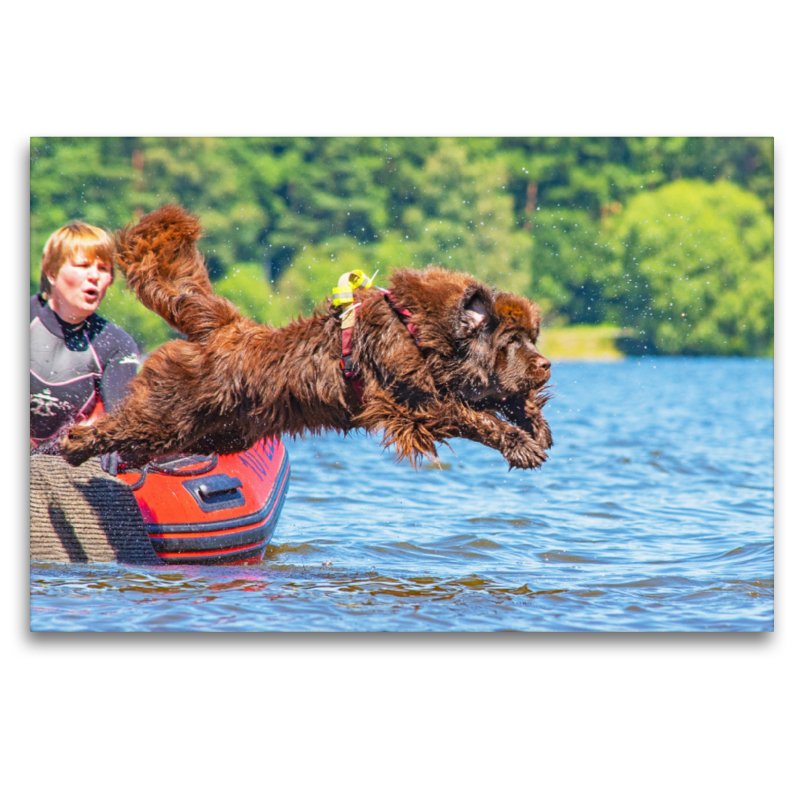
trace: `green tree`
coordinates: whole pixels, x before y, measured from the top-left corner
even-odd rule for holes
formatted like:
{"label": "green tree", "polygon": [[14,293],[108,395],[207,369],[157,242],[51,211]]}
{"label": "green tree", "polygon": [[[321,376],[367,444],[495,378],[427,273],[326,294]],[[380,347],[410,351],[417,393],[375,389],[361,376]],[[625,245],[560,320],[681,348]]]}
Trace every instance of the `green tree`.
{"label": "green tree", "polygon": [[443,139],[420,165],[407,158],[397,167],[409,187],[396,216],[398,225],[375,246],[376,264],[395,266],[425,266],[432,263],[470,273],[479,279],[511,291],[530,293],[530,278],[528,267],[531,251],[531,238],[516,222],[512,196],[507,192],[508,174],[504,163],[497,159],[471,160],[469,150],[456,140]]}
{"label": "green tree", "polygon": [[[467,147],[454,140],[394,140],[370,141],[342,149],[340,139],[329,153],[335,164],[326,173],[329,178],[315,177],[310,182],[318,191],[308,191],[301,208],[324,220],[325,236],[306,234],[310,244],[299,247],[277,284],[293,313],[307,312],[328,294],[341,273],[358,268],[370,275],[379,270],[378,284],[397,266],[422,267],[433,263],[467,272],[510,291],[530,292],[529,264],[531,247],[530,236],[516,223],[511,195],[506,190],[507,171],[502,161],[487,159],[472,161]],[[325,187],[330,176],[340,181],[339,187]],[[346,153],[352,154],[348,163],[344,163]],[[302,175],[299,164],[294,176]],[[330,199],[338,193],[344,199]]]}
{"label": "green tree", "polygon": [[752,355],[769,353],[773,337],[773,223],[764,203],[755,195],[726,180],[711,184],[696,180],[682,180],[636,196],[622,213],[608,222],[608,236],[615,259],[605,289],[607,302],[617,310],[619,321],[641,332],[651,352],[735,355]]}
{"label": "green tree", "polygon": [[214,285],[215,292],[235,303],[243,314],[263,324],[280,325],[285,320],[286,312],[267,279],[260,264],[242,262],[230,266],[223,277],[217,280]]}
{"label": "green tree", "polygon": [[612,257],[602,233],[600,223],[583,210],[555,208],[538,210],[533,217],[531,228],[532,244],[532,273],[531,294],[552,316],[563,317],[571,324],[597,324],[606,320],[608,313],[605,292]]}
{"label": "green tree", "polygon": [[118,275],[107,292],[99,312],[102,317],[121,327],[132,336],[143,352],[147,352],[170,338],[174,338],[178,334],[161,317],[145,308],[139,301],[134,293],[124,288],[124,280]]}

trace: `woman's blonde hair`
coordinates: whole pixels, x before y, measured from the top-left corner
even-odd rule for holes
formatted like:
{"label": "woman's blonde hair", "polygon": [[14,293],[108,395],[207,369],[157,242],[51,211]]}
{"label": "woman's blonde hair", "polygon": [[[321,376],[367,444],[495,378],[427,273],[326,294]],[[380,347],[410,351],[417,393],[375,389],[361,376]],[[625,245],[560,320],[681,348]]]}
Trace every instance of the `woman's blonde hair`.
{"label": "woman's blonde hair", "polygon": [[41,262],[40,293],[46,297],[51,287],[48,275],[55,279],[64,263],[81,251],[90,262],[98,259],[112,264],[112,281],[115,250],[114,240],[107,231],[80,221],[73,221],[53,233],[45,245]]}

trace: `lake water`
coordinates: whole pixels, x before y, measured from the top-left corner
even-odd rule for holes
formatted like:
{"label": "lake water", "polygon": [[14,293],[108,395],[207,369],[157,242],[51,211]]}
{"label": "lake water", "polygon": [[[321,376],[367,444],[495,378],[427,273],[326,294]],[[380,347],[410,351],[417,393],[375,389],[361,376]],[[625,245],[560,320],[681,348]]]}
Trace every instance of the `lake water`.
{"label": "lake water", "polygon": [[31,567],[31,630],[86,631],[768,631],[773,629],[773,361],[756,359],[642,358],[606,363],[555,363],[552,382],[557,394],[545,410],[556,440],[549,460],[540,471],[510,472],[497,452],[459,439],[440,449],[441,463],[418,470],[395,462],[374,437],[333,435],[286,442],[292,465],[291,486],[278,528],[263,562],[255,566],[195,567],[33,563]]}

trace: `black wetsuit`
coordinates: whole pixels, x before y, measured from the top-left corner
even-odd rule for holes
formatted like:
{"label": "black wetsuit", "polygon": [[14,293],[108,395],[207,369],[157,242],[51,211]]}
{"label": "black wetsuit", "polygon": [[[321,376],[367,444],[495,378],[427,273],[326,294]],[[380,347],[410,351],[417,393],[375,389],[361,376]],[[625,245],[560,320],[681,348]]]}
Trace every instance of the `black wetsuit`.
{"label": "black wetsuit", "polygon": [[136,373],[139,364],[138,349],[134,341],[125,331],[94,314],[81,323],[74,325],[61,320],[39,295],[33,295],[30,305],[30,437],[38,446],[53,438],[67,426],[90,416],[99,399],[107,412],[111,411],[125,395],[127,384]]}

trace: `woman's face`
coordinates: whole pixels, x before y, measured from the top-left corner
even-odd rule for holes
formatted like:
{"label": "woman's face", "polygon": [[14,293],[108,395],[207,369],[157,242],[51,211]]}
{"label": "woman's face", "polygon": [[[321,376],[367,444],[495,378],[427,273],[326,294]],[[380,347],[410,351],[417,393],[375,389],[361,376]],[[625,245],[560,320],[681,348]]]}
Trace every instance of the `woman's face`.
{"label": "woman's face", "polygon": [[97,310],[112,280],[112,267],[110,263],[97,259],[90,261],[80,249],[63,264],[56,278],[48,276],[51,286],[48,296],[49,303],[58,316],[69,323],[77,323],[84,320]]}

